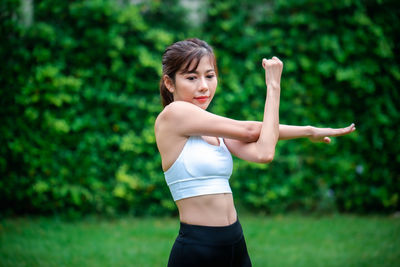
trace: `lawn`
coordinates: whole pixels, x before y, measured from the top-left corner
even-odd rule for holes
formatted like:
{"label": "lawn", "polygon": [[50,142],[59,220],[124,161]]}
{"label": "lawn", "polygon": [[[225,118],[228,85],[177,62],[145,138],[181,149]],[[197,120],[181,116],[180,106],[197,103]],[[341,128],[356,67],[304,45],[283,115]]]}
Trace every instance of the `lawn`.
{"label": "lawn", "polygon": [[[125,217],[117,219],[104,219],[92,217],[73,222],[64,221],[56,218],[26,218],[6,219],[0,220],[0,266],[32,266],[114,266],[166,266],[170,249],[177,233],[179,224],[177,218],[137,218]],[[254,266],[396,266],[400,266],[400,218],[377,216],[367,216],[337,215],[321,217],[290,216],[253,216],[247,215],[240,218],[245,234],[249,252]]]}

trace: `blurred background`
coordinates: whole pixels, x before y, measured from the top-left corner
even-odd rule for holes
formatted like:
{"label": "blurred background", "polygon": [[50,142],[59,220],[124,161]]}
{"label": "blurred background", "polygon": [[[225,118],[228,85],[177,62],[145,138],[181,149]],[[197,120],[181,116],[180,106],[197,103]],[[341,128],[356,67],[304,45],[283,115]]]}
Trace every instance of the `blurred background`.
{"label": "blurred background", "polygon": [[264,73],[261,64],[262,57],[278,56],[284,63],[281,91],[280,120],[282,124],[344,127],[354,122],[358,130],[348,136],[335,139],[330,145],[312,143],[307,139],[280,141],[274,161],[267,165],[255,164],[235,159],[231,184],[237,206],[258,214],[277,214],[286,212],[319,213],[348,212],[361,214],[372,213],[392,214],[400,209],[400,144],[398,140],[400,119],[400,5],[398,1],[364,0],[319,1],[315,0],[261,1],[191,1],[187,0],[147,1],[116,1],[106,0],[64,1],[2,0],[0,4],[0,66],[0,216],[24,215],[61,215],[77,219],[83,214],[129,215],[176,215],[177,211],[164,178],[153,130],[155,118],[162,109],[158,88],[161,72],[161,56],[166,47],[176,41],[192,37],[206,40],[215,50],[219,71],[219,85],[210,112],[240,120],[262,120],[265,95]]}

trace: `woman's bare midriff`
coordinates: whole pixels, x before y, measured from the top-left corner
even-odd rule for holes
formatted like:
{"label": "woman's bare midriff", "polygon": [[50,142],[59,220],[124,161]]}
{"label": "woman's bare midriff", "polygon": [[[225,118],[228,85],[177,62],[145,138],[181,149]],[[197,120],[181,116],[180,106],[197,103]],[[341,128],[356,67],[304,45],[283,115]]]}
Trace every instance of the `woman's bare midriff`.
{"label": "woman's bare midriff", "polygon": [[181,222],[194,225],[213,226],[225,226],[233,224],[237,220],[237,216],[233,201],[232,193],[223,193],[221,194],[215,194],[205,195],[187,198],[176,201],[176,204],[178,208]]}

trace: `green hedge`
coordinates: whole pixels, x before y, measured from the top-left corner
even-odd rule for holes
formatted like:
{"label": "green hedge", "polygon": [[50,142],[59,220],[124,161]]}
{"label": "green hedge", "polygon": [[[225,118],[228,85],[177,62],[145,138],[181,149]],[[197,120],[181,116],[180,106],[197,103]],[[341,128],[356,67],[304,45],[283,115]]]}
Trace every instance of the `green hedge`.
{"label": "green hedge", "polygon": [[215,4],[211,1],[205,31],[218,51],[221,72],[221,97],[217,97],[214,110],[222,114],[243,119],[262,119],[264,84],[260,61],[262,57],[278,56],[284,63],[280,111],[280,121],[285,124],[342,127],[352,122],[356,122],[357,132],[336,140],[331,145],[313,144],[305,140],[279,142],[275,161],[268,166],[259,165],[238,161],[233,183],[238,199],[255,208],[275,212],[289,209],[328,210],[336,207],[343,211],[369,212],[374,211],[392,211],[399,208],[400,170],[399,144],[395,141],[400,115],[398,107],[400,100],[398,88],[400,79],[398,35],[393,31],[399,24],[399,3],[381,1],[273,1],[276,3],[236,5],[228,1]]}
{"label": "green hedge", "polygon": [[390,212],[399,209],[400,175],[400,146],[395,138],[400,120],[398,87],[400,78],[398,36],[399,7],[396,2],[374,1],[279,1],[233,4],[229,1],[207,2],[205,22],[196,28],[192,27],[186,11],[177,1],[152,1],[136,5],[106,0],[74,1],[34,1],[34,23],[29,26],[21,26],[20,1],[6,0],[1,5],[1,33],[3,38],[0,53],[4,65],[0,70],[1,97],[0,154],[0,200],[1,210],[8,214],[32,213],[77,215],[87,213],[176,214],[176,209],[164,180],[153,131],[154,121],[161,108],[158,92],[158,83],[161,72],[161,56],[166,46],[175,41],[194,36],[207,40],[215,48],[220,72],[219,87],[211,111],[238,119],[261,120],[265,94],[261,58],[276,55],[284,61],[280,114],[281,122],[287,124],[341,127],[356,122],[357,132],[334,141],[329,145],[311,143],[306,140],[285,141],[279,142],[274,162],[268,166],[236,160],[231,183],[237,203],[262,212],[281,212],[291,210],[315,211]]}

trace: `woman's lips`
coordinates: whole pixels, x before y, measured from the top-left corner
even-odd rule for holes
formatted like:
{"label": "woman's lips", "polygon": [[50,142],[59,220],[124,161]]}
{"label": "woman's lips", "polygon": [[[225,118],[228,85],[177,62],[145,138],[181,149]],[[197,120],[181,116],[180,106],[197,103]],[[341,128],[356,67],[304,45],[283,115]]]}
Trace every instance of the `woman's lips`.
{"label": "woman's lips", "polygon": [[207,101],[209,97],[207,96],[204,96],[200,97],[195,97],[196,100],[202,103],[203,103]]}

